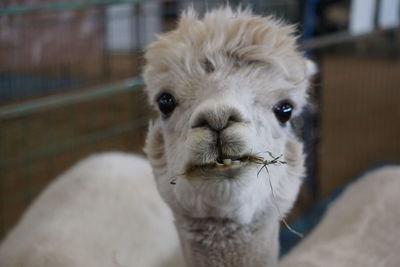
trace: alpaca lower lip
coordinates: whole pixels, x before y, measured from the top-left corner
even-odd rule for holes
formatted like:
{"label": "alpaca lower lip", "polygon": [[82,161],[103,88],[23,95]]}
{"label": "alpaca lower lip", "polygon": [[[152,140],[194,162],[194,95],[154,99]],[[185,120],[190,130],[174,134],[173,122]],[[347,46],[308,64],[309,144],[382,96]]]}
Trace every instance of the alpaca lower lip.
{"label": "alpaca lower lip", "polygon": [[247,155],[240,157],[236,157],[222,159],[218,159],[214,162],[207,163],[203,164],[191,164],[186,167],[185,175],[191,174],[198,173],[196,172],[203,173],[209,171],[223,171],[232,169],[236,169],[246,167],[253,164],[260,164],[260,161],[262,161],[262,158],[252,155]]}
{"label": "alpaca lower lip", "polygon": [[246,162],[247,163],[241,162],[243,163],[226,165],[222,164],[220,165],[216,163],[197,166],[191,166],[185,171],[184,177],[190,180],[194,180],[198,179],[203,180],[204,177],[207,177],[206,181],[211,177],[215,177],[211,179],[233,178],[237,177],[241,170],[248,167],[252,163]]}

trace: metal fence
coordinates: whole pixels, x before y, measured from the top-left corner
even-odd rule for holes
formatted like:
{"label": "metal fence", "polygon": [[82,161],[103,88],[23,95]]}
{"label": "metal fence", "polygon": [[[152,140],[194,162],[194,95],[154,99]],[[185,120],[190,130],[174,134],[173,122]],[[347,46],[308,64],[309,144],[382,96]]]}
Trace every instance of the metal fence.
{"label": "metal fence", "polygon": [[0,114],[1,127],[0,132],[0,168],[1,180],[0,184],[1,228],[4,231],[13,225],[23,210],[42,189],[48,183],[77,160],[89,154],[109,150],[132,151],[140,153],[143,145],[143,137],[146,130],[149,113],[143,103],[147,100],[140,91],[141,82],[135,79],[108,86],[87,91],[35,100],[1,109]]}
{"label": "metal fence", "polygon": [[[171,1],[101,0],[73,2],[69,1],[12,5],[3,1],[0,6],[0,239],[13,226],[27,206],[51,180],[82,157],[100,151],[117,150],[141,152],[150,112],[146,104],[147,99],[140,90],[142,85],[139,76],[143,62],[142,53],[144,46],[154,38],[154,33],[174,28],[178,11],[191,4],[200,12],[223,4],[227,1]],[[400,99],[400,94],[395,88],[400,88],[398,52],[398,31],[387,32],[376,31],[356,37],[345,30],[314,38],[315,34],[304,40],[303,47],[320,63],[321,69],[312,94],[317,104],[322,104],[321,116],[315,116],[315,110],[311,110],[303,123],[304,135],[312,156],[308,184],[305,195],[300,199],[309,204],[311,196],[328,194],[331,189],[344,183],[365,167],[377,161],[400,161],[400,148],[397,140],[400,130],[384,112],[378,112],[384,107],[400,122],[400,112],[387,104],[395,106]],[[231,5],[250,5],[259,13],[264,14],[273,12],[292,22],[301,22],[307,1],[290,0],[268,1],[255,0],[251,1],[230,1]],[[303,21],[305,33],[307,23]]]}
{"label": "metal fence", "polygon": [[[15,224],[22,212],[37,194],[55,177],[75,162],[88,154],[110,150],[134,151],[140,154],[149,113],[146,104],[147,100],[140,90],[142,83],[139,77],[142,48],[147,37],[143,25],[149,24],[144,16],[154,11],[152,4],[140,5],[138,1],[88,1],[86,2],[62,2],[31,5],[9,6],[0,8],[0,83],[0,238]],[[122,27],[122,33],[130,36],[116,37],[113,27]],[[158,30],[156,21],[153,31]],[[121,4],[129,9],[121,8]]]}

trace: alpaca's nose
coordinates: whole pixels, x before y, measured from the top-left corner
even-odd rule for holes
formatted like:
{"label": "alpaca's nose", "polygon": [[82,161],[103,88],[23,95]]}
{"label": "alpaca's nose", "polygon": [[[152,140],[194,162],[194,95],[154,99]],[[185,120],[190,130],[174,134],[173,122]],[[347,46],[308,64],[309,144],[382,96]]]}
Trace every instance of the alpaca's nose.
{"label": "alpaca's nose", "polygon": [[196,113],[192,119],[192,123],[191,124],[192,128],[204,127],[217,132],[221,131],[233,124],[244,121],[243,117],[238,109],[234,107],[230,106],[218,106],[216,107],[208,107],[200,110]]}

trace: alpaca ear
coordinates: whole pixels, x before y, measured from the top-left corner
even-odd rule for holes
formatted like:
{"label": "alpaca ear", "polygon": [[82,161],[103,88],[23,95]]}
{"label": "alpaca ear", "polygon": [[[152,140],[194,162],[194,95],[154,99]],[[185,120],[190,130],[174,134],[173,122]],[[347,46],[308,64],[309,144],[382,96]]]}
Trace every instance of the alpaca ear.
{"label": "alpaca ear", "polygon": [[314,75],[318,72],[318,69],[316,65],[312,60],[308,59],[306,59],[306,77],[309,78]]}

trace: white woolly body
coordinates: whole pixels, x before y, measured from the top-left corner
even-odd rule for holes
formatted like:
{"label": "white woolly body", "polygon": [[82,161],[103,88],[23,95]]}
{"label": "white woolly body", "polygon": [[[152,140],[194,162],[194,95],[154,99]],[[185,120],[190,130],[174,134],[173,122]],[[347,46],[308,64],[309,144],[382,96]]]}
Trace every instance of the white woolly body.
{"label": "white woolly body", "polygon": [[282,260],[281,267],[346,267],[350,266],[355,267],[373,266],[378,267],[400,267],[400,210],[399,206],[400,200],[400,166],[387,166],[371,172],[350,186],[330,208],[324,218],[315,230],[287,256]]}
{"label": "white woolly body", "polygon": [[148,162],[141,157],[122,153],[108,153],[96,155],[82,161],[55,180],[40,196],[27,211],[19,223],[4,241],[0,248],[0,266],[5,267],[166,267],[182,266],[177,234],[174,226],[171,212],[158,195]]}

